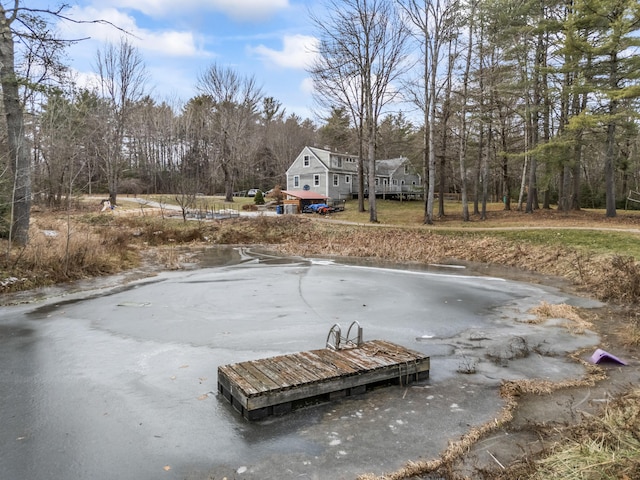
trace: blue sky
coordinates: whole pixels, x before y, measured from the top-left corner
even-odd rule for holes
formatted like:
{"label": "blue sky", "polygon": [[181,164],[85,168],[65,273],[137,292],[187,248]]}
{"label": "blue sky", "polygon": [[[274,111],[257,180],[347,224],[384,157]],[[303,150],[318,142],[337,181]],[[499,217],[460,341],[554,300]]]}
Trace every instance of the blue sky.
{"label": "blue sky", "polygon": [[[243,76],[253,76],[266,95],[274,97],[282,103],[288,114],[294,113],[303,118],[315,119],[310,80],[305,68],[312,59],[315,42],[309,10],[318,1],[309,0],[70,0],[65,15],[78,20],[106,20],[130,32],[129,40],[138,50],[143,58],[150,77],[149,84],[150,93],[159,101],[183,102],[198,94],[196,87],[199,73],[214,63],[234,69]],[[89,38],[68,49],[68,63],[75,71],[80,84],[90,83],[95,74],[96,52],[110,42],[118,45],[122,33],[111,27],[93,24],[76,24],[65,22],[56,25],[63,38]],[[23,0],[25,6],[35,8],[55,8],[59,3],[54,0]]]}

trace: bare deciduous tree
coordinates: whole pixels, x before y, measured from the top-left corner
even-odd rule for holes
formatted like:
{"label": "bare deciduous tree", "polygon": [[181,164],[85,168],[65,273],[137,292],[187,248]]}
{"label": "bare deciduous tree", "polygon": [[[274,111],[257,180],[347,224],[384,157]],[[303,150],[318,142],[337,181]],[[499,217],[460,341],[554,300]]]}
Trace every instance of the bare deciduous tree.
{"label": "bare deciduous tree", "polygon": [[15,50],[13,24],[18,20],[19,10],[19,1],[15,0],[13,8],[8,10],[0,3],[0,80],[5,118],[8,149],[8,164],[13,175],[13,186],[11,202],[12,206],[12,215],[10,231],[10,238],[19,244],[24,245],[28,242],[31,201],[31,179],[30,158],[25,138],[23,108],[20,100],[18,77],[15,70]]}
{"label": "bare deciduous tree", "polygon": [[475,24],[474,20],[476,4],[475,0],[472,0],[467,24],[468,28],[466,56],[464,65],[464,70],[460,94],[460,111],[459,116],[460,120],[459,133],[459,167],[461,183],[461,191],[462,211],[463,221],[467,222],[470,220],[469,213],[467,189],[467,179],[466,158],[468,145],[467,106],[469,86],[469,81],[473,49],[474,29]]}
{"label": "bare deciduous tree", "polygon": [[233,202],[233,194],[236,175],[242,161],[251,158],[250,146],[251,132],[255,127],[261,101],[263,96],[262,89],[258,86],[254,77],[242,77],[234,70],[213,64],[198,77],[198,89],[205,95],[209,96],[213,103],[211,124],[214,149],[218,164],[223,172],[225,189],[225,201]]}
{"label": "bare deciduous tree", "polygon": [[423,93],[414,95],[418,100],[418,105],[424,109],[425,129],[425,143],[424,147],[427,176],[428,190],[426,198],[424,223],[433,224],[434,199],[436,178],[436,135],[438,92],[441,80],[438,75],[442,49],[450,37],[455,23],[455,17],[459,10],[459,4],[457,0],[401,0],[400,3],[409,21],[413,24],[414,35],[421,47],[423,58],[424,76],[422,83]]}
{"label": "bare deciduous tree", "polygon": [[[27,244],[30,219],[31,199],[31,164],[26,137],[24,114],[24,105],[21,99],[21,87],[26,95],[46,77],[51,69],[57,69],[61,66],[57,58],[61,48],[80,39],[65,40],[57,37],[55,31],[49,28],[45,19],[47,16],[75,23],[91,23],[113,25],[105,20],[79,21],[66,17],[63,12],[69,7],[65,3],[55,9],[29,7],[19,0],[0,3],[0,82],[5,120],[3,127],[7,140],[6,162],[13,177],[12,184],[12,191],[9,202],[11,206],[10,239],[21,245]],[[16,66],[17,46],[20,46],[26,60],[27,71],[18,73]],[[30,71],[30,67],[37,64],[37,68]]]}
{"label": "bare deciduous tree", "polygon": [[[377,222],[375,170],[376,146],[378,123],[385,107],[396,98],[397,92],[393,83],[404,73],[407,66],[405,49],[408,32],[390,0],[326,0],[324,7],[330,12],[328,18],[313,17],[320,36],[317,60],[310,70],[316,89],[316,96],[325,107],[345,107],[350,111],[359,135],[361,148],[359,154],[360,160],[366,154],[368,169],[368,190],[370,221]],[[359,195],[362,195],[364,165],[359,161]]]}
{"label": "bare deciduous tree", "polygon": [[116,204],[119,183],[122,173],[126,166],[123,150],[125,138],[131,115],[136,103],[144,97],[148,74],[140,53],[126,38],[121,38],[119,45],[107,44],[103,51],[97,51],[96,67],[99,78],[99,85],[101,94],[107,101],[108,110],[105,117],[103,142],[100,150],[102,158],[102,168],[107,178],[111,204]]}

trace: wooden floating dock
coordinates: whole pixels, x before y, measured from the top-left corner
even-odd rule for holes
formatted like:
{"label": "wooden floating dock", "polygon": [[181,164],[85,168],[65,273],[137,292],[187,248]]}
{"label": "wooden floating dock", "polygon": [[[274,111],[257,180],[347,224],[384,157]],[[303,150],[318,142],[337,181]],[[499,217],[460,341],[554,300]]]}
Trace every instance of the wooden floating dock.
{"label": "wooden floating dock", "polygon": [[226,365],[218,367],[218,390],[247,420],[256,420],[271,415],[281,415],[289,412],[297,406],[363,393],[369,388],[383,384],[398,383],[402,385],[429,378],[430,358],[420,353],[386,341],[372,340],[353,348],[335,349],[327,348]]}

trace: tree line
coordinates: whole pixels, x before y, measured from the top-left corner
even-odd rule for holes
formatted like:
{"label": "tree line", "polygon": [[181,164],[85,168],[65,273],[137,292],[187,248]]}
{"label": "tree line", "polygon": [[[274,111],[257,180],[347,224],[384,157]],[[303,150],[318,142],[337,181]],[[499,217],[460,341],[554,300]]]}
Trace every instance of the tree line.
{"label": "tree line", "polygon": [[[640,4],[635,0],[326,0],[313,18],[318,42],[316,61],[310,68],[320,120],[314,121],[285,111],[280,101],[265,94],[254,76],[243,77],[231,68],[212,63],[197,79],[198,95],[181,104],[155,100],[149,93],[150,79],[139,51],[123,36],[119,44],[107,44],[96,53],[96,88],[77,88],[62,58],[65,47],[77,39],[58,39],[49,28],[49,20],[64,18],[64,10],[35,11],[14,0],[9,8],[0,3],[0,71],[4,113],[0,153],[0,213],[2,234],[22,244],[27,241],[29,210],[32,201],[63,208],[77,193],[108,194],[115,204],[120,193],[223,194],[230,202],[236,190],[284,185],[286,169],[306,144],[358,154],[361,186],[373,180],[375,159],[407,156],[424,178],[426,224],[445,214],[444,193],[460,193],[463,219],[469,220],[470,211],[485,218],[487,201],[503,201],[505,209],[518,208],[527,212],[556,205],[561,210],[601,206],[612,217],[629,190],[638,190],[638,109],[640,65]],[[377,221],[375,198],[369,198],[370,221]],[[362,196],[358,208],[366,209]]]}
{"label": "tree line", "polygon": [[[425,223],[431,223],[436,216],[444,215],[444,192],[456,191],[461,194],[463,219],[469,220],[469,200],[473,201],[474,212],[485,218],[487,201],[502,200],[508,210],[515,199],[517,207],[527,212],[556,203],[561,210],[578,209],[582,206],[605,207],[607,217],[615,216],[617,205],[630,189],[638,189],[638,109],[640,65],[640,4],[635,0],[324,0],[328,15],[314,19],[320,33],[319,59],[311,70],[323,105],[336,105],[349,115],[355,130],[361,155],[372,161],[372,146],[382,146],[378,133],[381,107],[392,106],[399,96],[412,103],[422,120],[421,162],[426,185]],[[439,198],[437,215],[435,211],[435,198]]]}

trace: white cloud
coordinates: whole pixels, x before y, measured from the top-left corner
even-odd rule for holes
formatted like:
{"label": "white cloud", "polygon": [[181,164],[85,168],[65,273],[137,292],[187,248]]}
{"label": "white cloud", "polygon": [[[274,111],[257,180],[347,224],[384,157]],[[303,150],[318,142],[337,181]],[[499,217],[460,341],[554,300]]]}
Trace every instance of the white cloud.
{"label": "white cloud", "polygon": [[167,55],[174,56],[195,56],[199,54],[198,50],[195,44],[193,34],[189,32],[184,32],[168,31],[146,35],[142,39],[143,48],[152,51],[161,52]]}
{"label": "white cloud", "polygon": [[83,88],[91,91],[97,89],[99,84],[99,78],[97,74],[92,72],[80,72],[74,69],[71,69],[70,73],[72,80],[76,87],[83,89]]}
{"label": "white cloud", "polygon": [[300,90],[304,93],[310,95],[314,93],[315,89],[313,79],[310,77],[305,77],[302,81],[300,85]]}
{"label": "white cloud", "polygon": [[[120,11],[111,8],[100,10],[90,7],[82,9],[74,8],[68,13],[69,17],[79,20],[92,21],[99,18],[104,23],[77,23],[65,22],[58,25],[64,38],[89,38],[102,44],[106,42],[117,43],[121,37],[126,36],[127,40],[144,54],[144,52],[160,53],[170,56],[192,56],[205,54],[198,49],[193,32],[169,30],[152,31],[139,28],[134,18]],[[121,30],[112,26],[117,25]],[[104,24],[108,22],[113,25]],[[127,36],[124,32],[131,34]],[[79,45],[85,43],[80,41]]]}
{"label": "white cloud", "polygon": [[315,37],[303,35],[284,36],[282,50],[275,50],[262,45],[250,48],[250,52],[262,58],[264,63],[292,69],[305,69],[311,65],[316,53],[316,48],[318,40]]}
{"label": "white cloud", "polygon": [[161,17],[170,16],[179,17],[190,14],[197,14],[203,10],[222,12],[237,21],[259,21],[270,17],[278,11],[289,7],[289,0],[181,0],[178,4],[173,0],[103,0],[102,5],[109,5],[120,8],[125,8],[139,11],[151,17]]}

